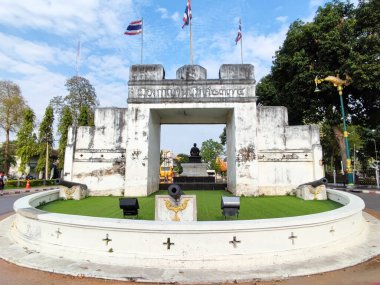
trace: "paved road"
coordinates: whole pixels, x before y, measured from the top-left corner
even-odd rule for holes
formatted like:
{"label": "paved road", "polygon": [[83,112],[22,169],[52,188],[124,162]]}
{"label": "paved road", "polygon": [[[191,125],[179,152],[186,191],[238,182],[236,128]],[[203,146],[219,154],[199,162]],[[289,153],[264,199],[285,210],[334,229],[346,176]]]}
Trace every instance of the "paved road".
{"label": "paved road", "polygon": [[18,199],[24,196],[32,194],[30,193],[19,194],[9,195],[0,196],[0,215],[6,214],[13,211],[13,203]]}
{"label": "paved road", "polygon": [[364,200],[366,205],[366,208],[380,212],[380,194],[371,194],[355,193],[351,193],[358,196]]}

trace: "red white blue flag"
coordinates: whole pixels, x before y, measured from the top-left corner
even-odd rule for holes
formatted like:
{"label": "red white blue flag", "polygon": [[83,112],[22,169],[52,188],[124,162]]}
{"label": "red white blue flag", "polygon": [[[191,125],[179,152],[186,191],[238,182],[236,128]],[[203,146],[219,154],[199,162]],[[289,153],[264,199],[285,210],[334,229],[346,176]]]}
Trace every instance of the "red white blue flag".
{"label": "red white blue flag", "polygon": [[236,46],[237,44],[242,38],[241,23],[241,19],[239,19],[239,27],[237,36],[236,36],[235,40]]}
{"label": "red white blue flag", "polygon": [[139,21],[134,21],[129,24],[124,34],[127,35],[134,35],[141,34],[143,29],[142,28],[142,20],[137,20]]}
{"label": "red white blue flag", "polygon": [[191,6],[190,0],[188,0],[187,3],[187,5],[184,13],[183,20],[184,24],[183,24],[182,28],[184,28],[184,26],[189,25],[190,19],[192,19]]}

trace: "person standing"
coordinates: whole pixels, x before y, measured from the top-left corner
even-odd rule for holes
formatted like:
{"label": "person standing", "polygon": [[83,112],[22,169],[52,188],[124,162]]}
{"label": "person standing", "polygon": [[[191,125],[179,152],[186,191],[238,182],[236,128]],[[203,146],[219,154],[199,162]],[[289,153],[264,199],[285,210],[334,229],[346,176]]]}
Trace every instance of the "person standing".
{"label": "person standing", "polygon": [[0,196],[3,196],[3,190],[5,185],[4,174],[3,172],[0,172]]}

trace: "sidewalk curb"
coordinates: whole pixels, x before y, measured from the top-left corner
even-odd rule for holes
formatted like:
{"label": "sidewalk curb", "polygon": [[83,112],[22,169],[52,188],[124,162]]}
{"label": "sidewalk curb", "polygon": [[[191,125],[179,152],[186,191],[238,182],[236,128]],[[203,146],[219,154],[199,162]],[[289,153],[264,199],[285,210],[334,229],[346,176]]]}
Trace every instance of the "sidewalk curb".
{"label": "sidewalk curb", "polygon": [[[368,194],[380,194],[380,191],[378,190],[362,190],[359,192],[363,193]],[[352,192],[354,192],[353,190]]]}
{"label": "sidewalk curb", "polygon": [[53,186],[41,188],[36,188],[24,189],[20,189],[4,190],[3,192],[3,196],[8,195],[25,193],[29,193],[45,191],[57,189],[60,185],[56,185],[58,186]]}
{"label": "sidewalk curb", "polygon": [[360,189],[356,188],[352,189],[340,187],[331,187],[330,185],[329,189],[339,190],[343,191],[356,193],[371,194],[380,194],[380,189]]}

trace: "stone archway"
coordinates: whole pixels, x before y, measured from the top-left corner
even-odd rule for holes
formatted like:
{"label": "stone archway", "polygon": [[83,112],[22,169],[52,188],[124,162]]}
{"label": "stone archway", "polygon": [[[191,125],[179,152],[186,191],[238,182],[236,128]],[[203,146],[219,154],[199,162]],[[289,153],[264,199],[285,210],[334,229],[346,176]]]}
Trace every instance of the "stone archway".
{"label": "stone archway", "polygon": [[73,128],[69,130],[65,156],[64,180],[87,184],[91,195],[109,195],[146,196],[157,190],[159,185],[159,161],[161,124],[170,123],[182,124],[221,123],[226,125],[227,135],[228,190],[237,195],[285,195],[301,184],[324,177],[318,125],[288,126],[287,108],[283,107],[256,106],[254,73],[252,65],[221,65],[218,79],[207,79],[206,71],[203,67],[194,65],[181,67],[177,72],[176,79],[165,79],[163,66],[159,65],[136,65],[131,67],[128,91],[128,108],[98,108],[95,112],[95,126]]}
{"label": "stone archway", "polygon": [[254,144],[256,140],[256,110],[255,83],[252,65],[223,65],[220,70],[220,79],[207,80],[205,69],[199,66],[185,66],[177,70],[177,80],[165,80],[163,67],[159,65],[138,65],[131,68],[129,85],[126,157],[125,196],[144,196],[150,194],[158,189],[159,177],[160,127],[163,123],[190,124],[211,123],[226,124],[227,133],[228,181],[228,189],[235,194],[239,195],[243,194],[252,195],[257,188],[257,167],[256,152]]}

